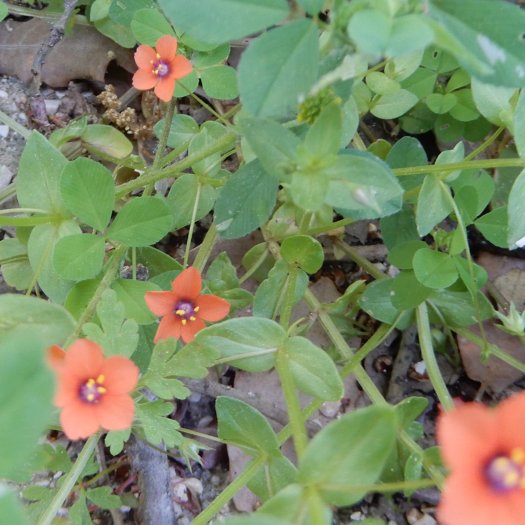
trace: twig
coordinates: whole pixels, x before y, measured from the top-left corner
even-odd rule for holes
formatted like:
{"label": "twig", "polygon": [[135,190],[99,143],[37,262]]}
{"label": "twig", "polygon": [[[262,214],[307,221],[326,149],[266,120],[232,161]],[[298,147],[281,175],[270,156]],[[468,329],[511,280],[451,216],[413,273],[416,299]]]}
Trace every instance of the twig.
{"label": "twig", "polygon": [[47,38],[43,41],[34,57],[31,69],[32,79],[31,84],[28,91],[29,95],[31,108],[35,121],[45,126],[49,125],[47,115],[43,98],[40,92],[42,70],[47,56],[53,47],[64,37],[66,25],[76,6],[78,0],[64,0],[64,11],[59,19],[53,25],[49,33]]}
{"label": "twig", "polygon": [[[95,450],[95,452],[101,471],[104,471],[107,467],[105,456],[105,452],[103,442],[99,441]],[[113,525],[124,525],[124,521],[120,512],[119,509],[109,509],[113,521]],[[108,476],[103,476],[102,480],[103,479]]]}

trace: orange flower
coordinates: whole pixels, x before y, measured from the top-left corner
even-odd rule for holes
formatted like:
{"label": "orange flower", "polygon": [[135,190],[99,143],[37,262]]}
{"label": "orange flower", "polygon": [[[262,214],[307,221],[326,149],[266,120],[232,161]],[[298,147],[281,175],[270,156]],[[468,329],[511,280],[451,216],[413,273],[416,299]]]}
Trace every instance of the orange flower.
{"label": "orange flower", "polygon": [[70,346],[67,352],[55,345],[48,350],[48,363],[54,370],[57,376],[58,384],[54,402],[57,407],[61,408],[60,421],[65,434],[72,440],[87,438],[98,431],[101,427],[106,430],[122,430],[131,427],[134,414],[134,403],[129,393],[137,385],[139,370],[128,358],[121,356],[104,357],[100,346],[88,339],[79,339]]}
{"label": "orange flower", "polygon": [[437,433],[445,462],[451,472],[445,484],[441,502],[438,508],[438,516],[440,525],[463,525],[467,524],[486,525],[523,525],[525,518],[525,391],[504,401],[497,408],[492,409],[478,403],[467,403],[441,415],[438,420]]}
{"label": "orange flower", "polygon": [[192,72],[192,64],[188,59],[180,55],[176,55],[177,49],[177,39],[169,35],[164,35],[157,40],[155,49],[146,45],[140,45],[136,51],[134,57],[139,69],[136,72],[133,77],[133,85],[136,89],[143,90],[154,88],[155,95],[160,99],[167,102],[171,100],[175,89],[176,80],[184,77]]}
{"label": "orange flower", "polygon": [[202,285],[201,276],[198,270],[192,266],[183,271],[173,280],[170,291],[154,291],[145,293],[145,301],[150,310],[157,316],[163,316],[154,339],[154,343],[170,337],[177,339],[181,337],[185,343],[192,341],[197,333],[206,326],[204,321],[213,322],[221,320],[228,315],[231,306],[226,300],[214,295],[201,294]]}

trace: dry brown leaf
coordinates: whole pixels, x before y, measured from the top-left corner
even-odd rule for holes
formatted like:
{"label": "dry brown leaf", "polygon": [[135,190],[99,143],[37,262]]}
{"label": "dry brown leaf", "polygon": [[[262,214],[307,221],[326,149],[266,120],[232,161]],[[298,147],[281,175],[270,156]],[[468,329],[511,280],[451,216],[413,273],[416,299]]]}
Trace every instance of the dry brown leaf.
{"label": "dry brown leaf", "polygon": [[[136,68],[133,59],[131,50],[122,48],[90,26],[84,26],[76,25],[70,34],[50,50],[43,67],[41,79],[46,84],[54,88],[67,86],[70,80],[81,79],[103,82],[108,65],[111,61],[116,60],[118,64],[129,72],[133,72]],[[35,18],[25,22],[5,21],[0,24],[0,74],[15,76],[24,82],[28,83],[32,80],[31,69],[34,58],[41,44],[47,37],[51,27],[47,21]]]}
{"label": "dry brown leaf", "polygon": [[[458,337],[458,344],[466,373],[472,379],[478,381],[495,392],[500,392],[522,377],[522,373],[499,359],[491,357],[485,365],[480,362],[480,347],[463,337]],[[487,270],[489,279],[502,295],[509,301],[513,301],[520,311],[523,307],[525,296],[525,289],[523,285],[525,278],[525,260],[482,253],[477,262]],[[519,361],[525,362],[525,349],[519,338],[508,334],[495,327],[492,320],[483,322],[486,337],[489,342],[498,346]],[[479,336],[480,332],[478,326],[474,325],[468,329]]]}

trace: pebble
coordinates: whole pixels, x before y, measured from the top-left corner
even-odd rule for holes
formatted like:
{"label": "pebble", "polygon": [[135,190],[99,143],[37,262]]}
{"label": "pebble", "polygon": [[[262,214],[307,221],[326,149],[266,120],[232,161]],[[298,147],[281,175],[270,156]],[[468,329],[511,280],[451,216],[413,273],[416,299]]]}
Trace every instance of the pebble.
{"label": "pebble", "polygon": [[6,125],[0,125],[0,137],[4,138],[8,136],[9,132],[9,127]]}

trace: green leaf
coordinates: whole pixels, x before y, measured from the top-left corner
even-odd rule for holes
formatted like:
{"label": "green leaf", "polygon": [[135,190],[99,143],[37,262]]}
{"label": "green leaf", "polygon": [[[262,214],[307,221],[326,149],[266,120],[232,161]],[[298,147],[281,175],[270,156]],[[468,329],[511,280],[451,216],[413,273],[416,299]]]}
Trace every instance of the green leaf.
{"label": "green leaf", "polygon": [[380,224],[381,233],[385,244],[388,249],[391,250],[396,246],[401,243],[420,239],[415,222],[413,211],[407,208],[403,208],[402,210],[392,215],[381,219]]}
{"label": "green leaf", "polygon": [[314,16],[320,12],[324,6],[325,0],[298,0],[298,4],[310,15]]}
{"label": "green leaf", "polygon": [[418,97],[409,91],[401,88],[400,90],[392,94],[380,96],[373,104],[370,111],[373,115],[384,120],[397,118],[409,111],[418,101]]}
{"label": "green leaf", "polygon": [[416,252],[413,259],[413,264],[414,274],[420,283],[429,288],[436,288],[434,289],[446,288],[453,284],[458,278],[458,273],[453,259],[449,254],[441,252],[425,247]]}
{"label": "green leaf", "polygon": [[146,267],[150,278],[169,271],[179,271],[183,269],[181,264],[173,258],[165,253],[155,248],[148,246],[136,249],[136,254],[137,264],[141,264]]}
{"label": "green leaf", "polygon": [[128,441],[131,434],[131,428],[123,430],[115,431],[111,431],[107,433],[104,439],[104,444],[109,448],[111,455],[115,456],[119,454],[123,451],[125,443]]}
{"label": "green leaf", "polygon": [[[366,492],[362,490],[348,490],[349,485],[373,484],[377,481],[395,443],[397,427],[395,410],[390,407],[376,406],[355,411],[329,424],[315,436],[306,449],[299,465],[298,482],[304,485],[314,485],[325,502],[340,506],[348,506],[362,499]],[[323,487],[330,484],[330,488]],[[341,484],[340,490],[336,489]]]}
{"label": "green leaf", "polygon": [[136,349],[138,341],[138,324],[132,319],[126,319],[124,313],[124,306],[117,298],[117,293],[113,290],[106,290],[103,294],[97,306],[97,313],[101,326],[94,323],[85,323],[82,328],[85,335],[90,339],[96,342],[104,348],[104,353],[106,356],[119,355],[130,357]]}
{"label": "green leaf", "polygon": [[64,169],[67,164],[66,158],[40,134],[33,131],[27,141],[20,160],[16,184],[18,201],[21,207],[41,209],[54,213],[59,213],[64,209],[60,189],[60,180]]}
{"label": "green leaf", "polygon": [[156,197],[143,196],[139,198],[135,198],[126,203],[110,226],[107,232],[108,237],[121,242],[131,247],[138,247],[147,246],[156,243],[161,239],[170,231],[172,222],[170,210],[164,200]]}
{"label": "green leaf", "polygon": [[525,245],[525,215],[523,212],[523,204],[525,200],[525,170],[523,170],[514,181],[509,195],[508,206],[508,231],[507,242],[509,248],[521,247]]}
{"label": "green leaf", "polygon": [[[391,168],[400,168],[426,165],[428,161],[426,153],[421,143],[415,137],[403,137],[393,145],[387,156],[386,161]],[[399,181],[402,187],[406,190],[412,189],[421,185],[424,175],[400,176]]]}
{"label": "green leaf", "polygon": [[414,255],[418,250],[427,246],[426,242],[419,240],[411,240],[398,243],[389,251],[388,258],[389,262],[396,267],[402,270],[405,269],[413,269],[413,259]]}
{"label": "green leaf", "polygon": [[284,329],[277,323],[269,319],[253,317],[231,319],[208,327],[198,333],[195,340],[200,347],[217,351],[222,359],[227,358],[230,365],[251,372],[260,372],[268,370],[274,366],[275,358],[275,352],[284,343],[286,336]]}
{"label": "green leaf", "polygon": [[111,172],[99,163],[87,158],[80,157],[66,165],[60,181],[60,191],[66,207],[82,222],[98,230],[103,230],[109,222],[115,201],[115,187]]}
{"label": "green leaf", "polygon": [[325,202],[338,209],[345,216],[356,218],[377,218],[393,214],[401,208],[403,191],[397,180],[386,163],[381,161],[369,153],[353,151],[351,153],[339,156],[335,165],[326,170],[331,178]]}
{"label": "green leaf", "polygon": [[396,277],[392,279],[391,288],[391,300],[394,307],[400,310],[408,310],[417,306],[430,296],[432,294],[432,290],[419,282],[412,271],[401,271]]}
{"label": "green leaf", "polygon": [[268,459],[266,464],[260,468],[256,474],[246,486],[263,502],[268,500],[277,493],[295,481],[296,473],[296,469],[289,459],[277,450]]}
{"label": "green leaf", "polygon": [[307,132],[302,148],[307,155],[314,161],[321,162],[324,158],[337,153],[340,147],[342,132],[342,114],[340,104],[333,102],[324,109]]}
{"label": "green leaf", "polygon": [[204,90],[209,97],[220,100],[230,100],[238,97],[237,76],[235,69],[229,66],[223,65],[217,65],[203,70],[201,74],[201,80]]}
{"label": "green leaf", "polygon": [[385,95],[396,93],[400,88],[400,84],[395,80],[389,77],[384,73],[376,71],[373,71],[367,74],[366,79],[367,86],[376,94]]}
{"label": "green leaf", "polygon": [[393,21],[385,51],[385,55],[389,57],[394,57],[403,56],[425,48],[432,42],[434,36],[431,28],[430,28],[424,15],[416,14],[410,14],[404,16],[396,17]]}
{"label": "green leaf", "polygon": [[507,248],[508,225],[507,227],[508,217],[507,208],[506,206],[497,208],[488,213],[485,214],[477,219],[474,223],[475,225],[485,238],[491,243],[501,248]]}
{"label": "green leaf", "polygon": [[[264,317],[272,317],[277,314],[277,310],[281,305],[284,291],[288,285],[289,268],[287,263],[283,260],[277,262],[268,274],[268,278],[263,281],[257,289],[255,296],[253,311],[254,315]],[[296,304],[303,296],[308,285],[308,278],[307,274],[301,271],[297,276],[293,303]]]}
{"label": "green leaf", "polygon": [[145,435],[147,441],[154,445],[160,445],[164,444],[167,448],[172,448],[181,444],[184,438],[178,430],[180,426],[178,422],[165,416],[167,416],[172,413],[174,408],[172,404],[164,401],[157,400],[157,401],[136,404],[136,418],[140,424]]}
{"label": "green leaf", "polygon": [[315,212],[323,207],[329,181],[322,169],[311,171],[306,168],[307,171],[298,171],[292,174],[289,192],[294,204],[302,210],[309,212]]}
{"label": "green leaf", "polygon": [[135,12],[130,24],[131,31],[138,42],[154,47],[158,39],[165,35],[169,35],[176,36],[170,24],[166,19],[161,12],[153,8],[148,8],[146,9],[141,9]]}
{"label": "green leaf", "polygon": [[102,509],[114,509],[120,507],[122,504],[121,498],[118,496],[113,494],[111,487],[105,486],[88,489],[86,492],[86,497],[97,506]]}
{"label": "green leaf", "polygon": [[265,417],[258,411],[243,401],[223,396],[217,398],[215,405],[218,423],[218,437],[226,442],[236,445],[242,448],[252,455],[270,455],[277,454],[279,450],[279,443],[276,435]]}
{"label": "green leaf", "polygon": [[103,159],[124,159],[132,153],[133,149],[133,145],[129,139],[122,133],[112,126],[101,124],[89,124],[81,137],[82,144],[89,152]]}
{"label": "green leaf", "polygon": [[525,70],[522,59],[525,55],[525,42],[522,37],[525,24],[525,12],[518,6],[508,2],[489,0],[435,0],[429,4],[429,13],[436,21],[436,43],[455,56],[460,63],[470,74],[487,83],[506,87],[522,87],[525,76]]}
{"label": "green leaf", "polygon": [[392,290],[393,279],[384,279],[375,281],[368,285],[359,299],[359,306],[375,319],[392,325],[399,314],[401,310],[393,305],[391,296]]}
{"label": "green leaf", "polygon": [[19,241],[17,238],[4,238],[0,243],[0,261],[12,259],[12,262],[6,262],[1,264],[2,275],[6,283],[10,286],[20,290],[25,290],[30,286],[33,278],[33,273],[27,257],[27,246]]}
{"label": "green leaf", "polygon": [[[3,523],[15,525],[30,525],[28,520],[24,513],[24,510],[21,504],[18,500],[15,494],[8,489],[2,484],[0,484],[0,523]],[[1,4],[0,6],[6,4]]]}
{"label": "green leaf", "polygon": [[438,176],[434,174],[427,174],[424,179],[423,184],[419,193],[416,210],[416,218],[417,228],[420,235],[424,236],[431,232],[433,228],[449,215],[453,209],[450,197],[450,189],[445,184],[441,182]]}
{"label": "green leaf", "polygon": [[325,401],[335,401],[340,399],[343,394],[343,385],[333,361],[327,353],[304,337],[295,336],[288,339],[278,352],[285,352],[286,360],[286,364],[292,375],[297,388],[303,392],[315,398]]}
{"label": "green leaf", "polygon": [[195,221],[200,220],[210,212],[213,207],[216,196],[215,188],[209,185],[202,185],[196,175],[188,173],[177,178],[173,184],[166,199],[166,203],[170,210],[173,218],[172,229],[176,230],[188,225],[191,223],[196,199],[199,197],[195,218]]}
{"label": "green leaf", "polygon": [[[51,422],[52,408],[51,404],[54,387],[52,373],[44,363],[44,344],[33,331],[30,335],[19,332],[16,336],[4,337],[0,354],[0,429],[0,450],[5,451],[0,456],[0,478],[8,478],[15,476],[37,444],[37,440],[43,435],[46,427]],[[28,317],[28,310],[22,312]]]}
{"label": "green leaf", "polygon": [[278,180],[266,172],[259,161],[255,160],[245,165],[232,175],[221,190],[215,206],[215,218],[217,229],[222,237],[232,239],[241,237],[251,232],[266,222],[270,216],[275,205],[278,188]]}
{"label": "green leaf", "polygon": [[427,97],[426,96],[425,102],[430,110],[434,113],[439,114],[443,114],[447,113],[455,106],[457,102],[457,98],[454,94],[450,93],[446,94],[437,93],[433,93]]}
{"label": "green leaf", "polygon": [[292,132],[280,124],[272,120],[268,119],[249,118],[245,117],[239,120],[239,126],[242,133],[253,151],[268,174],[281,178],[289,171],[296,161],[297,154],[296,152],[300,142],[299,138]]}
{"label": "green leaf", "polygon": [[86,497],[84,493],[81,492],[75,502],[71,507],[69,511],[70,519],[72,524],[77,525],[92,525],[92,521],[90,515],[90,513],[87,507]]}
{"label": "green leaf", "polygon": [[287,16],[289,10],[286,0],[215,0],[201,0],[189,3],[185,0],[159,0],[159,5],[180,32],[187,33],[196,39],[204,42],[218,44],[232,40],[239,39],[262,30],[279,22]]}
{"label": "green leaf", "polygon": [[8,15],[9,11],[7,5],[3,2],[1,2],[0,5],[0,21],[1,21]]}
{"label": "green leaf", "polygon": [[523,159],[525,159],[525,92],[523,89],[520,95],[515,109],[514,118],[514,139],[519,156]]}
{"label": "green leaf", "polygon": [[[203,126],[198,134],[191,139],[189,146],[188,154],[191,155],[196,154],[205,148],[212,146],[219,137],[217,135],[213,130],[217,128],[212,128],[208,129]],[[195,174],[213,177],[219,173],[220,169],[220,152],[217,152],[199,161],[192,164],[192,169]]]}
{"label": "green leaf", "polygon": [[105,250],[105,243],[103,238],[97,235],[83,234],[76,234],[67,236],[62,238],[56,243],[53,255],[53,264],[56,271],[61,278],[68,280],[80,281],[90,279],[96,277],[102,269]]}
{"label": "green leaf", "polygon": [[59,240],[70,235],[80,234],[80,229],[77,223],[73,221],[63,221],[65,222],[39,225],[32,229],[28,242],[28,253],[29,261],[34,272],[38,277],[38,283],[43,292],[53,301],[59,303],[63,303],[72,285],[72,281],[63,279],[57,272],[53,263],[55,246]]}
{"label": "green leaf", "polygon": [[144,294],[148,291],[157,291],[161,289],[155,284],[151,282],[147,282],[129,279],[117,279],[112,283],[111,287],[117,294],[119,300],[124,306],[126,318],[133,319],[139,324],[151,324],[155,319],[155,317],[148,308],[144,300]]}
{"label": "green leaf", "polygon": [[513,115],[514,111],[511,105],[510,100],[516,90],[515,89],[502,86],[496,86],[483,83],[473,77],[471,85],[473,99],[477,109],[491,123],[509,128],[512,133],[513,127]]}
{"label": "green leaf", "polygon": [[428,297],[427,301],[440,311],[442,317],[447,325],[453,327],[461,327],[473,325],[477,320],[481,321],[493,317],[493,308],[483,293],[478,292],[477,300],[480,307],[478,312],[472,301],[472,296],[470,292],[461,292],[446,290],[435,291]]}
{"label": "green leaf", "polygon": [[392,20],[383,13],[377,10],[363,9],[353,15],[348,25],[347,30],[349,36],[357,45],[360,51],[378,57],[384,54],[388,41],[390,35]]}
{"label": "green leaf", "polygon": [[[172,148],[181,148],[184,144],[188,145],[193,137],[199,133],[199,127],[195,120],[188,115],[180,114],[176,114],[173,118],[168,136],[167,145]],[[164,125],[164,118],[155,124],[154,129],[155,134],[159,139],[162,134]]]}
{"label": "green leaf", "polygon": [[253,41],[243,53],[238,69],[238,82],[241,101],[248,112],[258,116],[276,116],[287,115],[297,107],[299,97],[306,94],[317,78],[319,58],[318,33],[317,27],[313,22],[303,19],[267,32]]}
{"label": "green leaf", "polygon": [[316,272],[321,268],[324,258],[324,250],[318,240],[306,235],[297,235],[284,239],[281,246],[281,254],[283,258],[288,264],[297,266],[306,272],[312,274]]}

